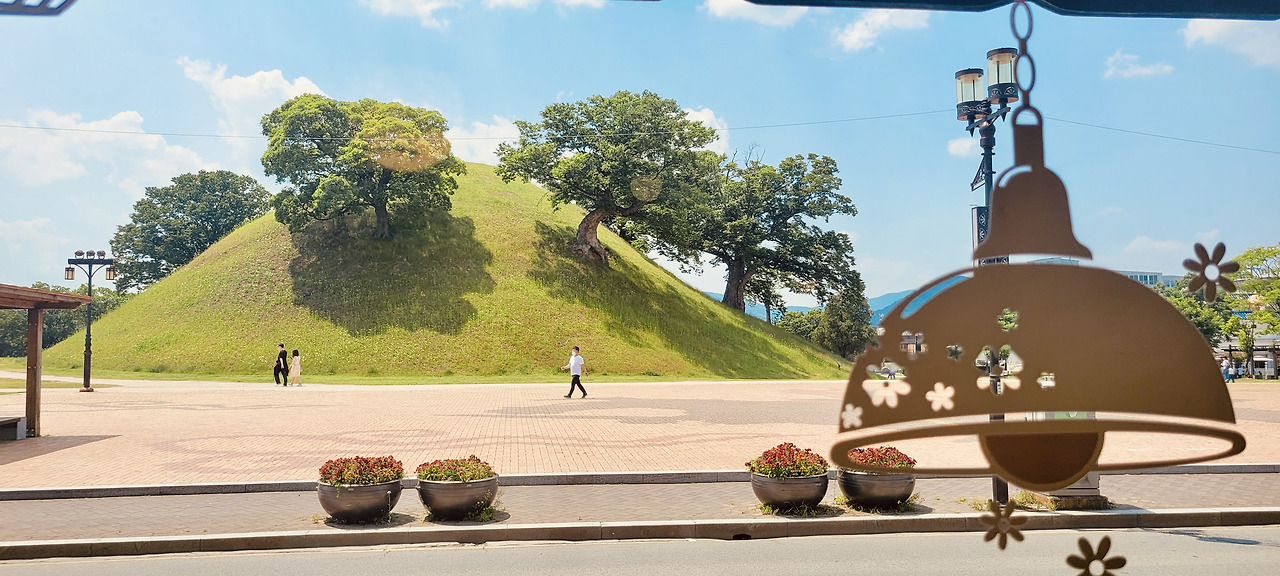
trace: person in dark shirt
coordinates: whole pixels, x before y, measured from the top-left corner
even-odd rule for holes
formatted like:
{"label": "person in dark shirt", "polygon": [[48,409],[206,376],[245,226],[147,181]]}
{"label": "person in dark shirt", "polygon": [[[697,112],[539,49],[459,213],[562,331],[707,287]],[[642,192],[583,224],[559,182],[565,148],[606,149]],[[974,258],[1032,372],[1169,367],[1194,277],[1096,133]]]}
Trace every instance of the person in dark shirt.
{"label": "person in dark shirt", "polygon": [[284,343],[278,344],[278,355],[274,366],[273,373],[274,378],[277,385],[281,385],[288,386],[289,362],[288,355]]}

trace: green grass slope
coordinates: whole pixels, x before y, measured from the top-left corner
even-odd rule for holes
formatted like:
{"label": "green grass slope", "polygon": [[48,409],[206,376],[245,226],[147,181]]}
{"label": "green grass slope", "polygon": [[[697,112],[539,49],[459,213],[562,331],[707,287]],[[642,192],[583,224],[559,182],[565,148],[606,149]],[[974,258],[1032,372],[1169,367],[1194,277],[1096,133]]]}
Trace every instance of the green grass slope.
{"label": "green grass slope", "polygon": [[[688,286],[604,229],[600,238],[615,256],[609,264],[586,262],[567,249],[583,211],[572,205],[553,212],[544,192],[531,184],[504,184],[487,165],[472,164],[459,182],[451,214],[437,216],[421,230],[400,230],[392,241],[374,241],[365,222],[318,223],[296,236],[268,215],[242,226],[187,265],[94,324],[94,371],[232,375],[269,375],[277,341],[302,351],[304,375],[376,376],[394,381],[555,381],[572,345],[580,346],[594,380],[636,378],[841,378],[833,357],[770,325],[728,309]],[[44,362],[52,371],[77,369],[83,351],[81,334],[47,351]]]}

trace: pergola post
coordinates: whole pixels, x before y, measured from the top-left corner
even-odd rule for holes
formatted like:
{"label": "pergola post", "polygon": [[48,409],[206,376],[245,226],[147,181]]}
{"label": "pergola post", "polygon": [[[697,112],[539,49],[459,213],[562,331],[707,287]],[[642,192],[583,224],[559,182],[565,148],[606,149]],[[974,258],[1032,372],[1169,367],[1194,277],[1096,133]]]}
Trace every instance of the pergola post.
{"label": "pergola post", "polygon": [[43,322],[43,309],[39,308],[28,309],[28,324],[26,338],[27,347],[26,352],[27,363],[26,386],[26,437],[38,437],[40,433],[40,403],[42,360]]}

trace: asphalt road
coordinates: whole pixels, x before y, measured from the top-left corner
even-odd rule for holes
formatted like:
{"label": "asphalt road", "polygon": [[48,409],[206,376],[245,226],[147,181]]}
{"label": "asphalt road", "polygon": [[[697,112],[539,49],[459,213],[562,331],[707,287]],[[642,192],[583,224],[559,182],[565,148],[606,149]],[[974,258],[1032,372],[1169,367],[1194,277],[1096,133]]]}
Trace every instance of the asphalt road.
{"label": "asphalt road", "polygon": [[[1106,557],[1125,556],[1127,565],[1112,571],[1115,576],[1159,575],[1234,576],[1274,573],[1280,563],[1280,526],[1258,527],[1104,531],[1030,531],[1023,542],[1010,541],[1005,551],[974,533],[908,534],[869,536],[839,536],[742,541],[703,540],[419,546],[193,554],[159,556],[0,562],[0,575],[112,576],[268,574],[272,576],[329,576],[437,574],[518,574],[522,576],[624,574],[691,576],[701,574],[767,575],[871,574],[884,575],[1022,575],[1083,574],[1065,563],[1068,556],[1081,554],[1077,540],[1086,537],[1094,549],[1105,535],[1113,542]],[[1097,566],[1087,573],[1099,576],[1103,571]]]}

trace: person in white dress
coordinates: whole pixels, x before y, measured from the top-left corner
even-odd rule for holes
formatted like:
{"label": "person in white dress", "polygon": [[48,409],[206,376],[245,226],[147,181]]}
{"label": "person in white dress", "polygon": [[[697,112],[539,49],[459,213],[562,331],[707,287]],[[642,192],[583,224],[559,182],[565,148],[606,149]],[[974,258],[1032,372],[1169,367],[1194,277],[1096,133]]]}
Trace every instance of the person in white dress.
{"label": "person in white dress", "polygon": [[300,377],[301,367],[299,350],[295,349],[292,352],[292,359],[289,371],[289,375],[290,379],[295,386],[301,386]]}

